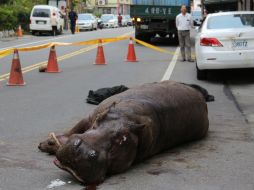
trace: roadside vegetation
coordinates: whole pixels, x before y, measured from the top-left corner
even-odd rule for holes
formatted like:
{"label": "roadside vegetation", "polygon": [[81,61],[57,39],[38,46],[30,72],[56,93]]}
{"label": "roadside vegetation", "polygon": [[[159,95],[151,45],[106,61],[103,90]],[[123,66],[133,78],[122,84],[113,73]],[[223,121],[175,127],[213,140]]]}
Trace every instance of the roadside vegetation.
{"label": "roadside vegetation", "polygon": [[14,29],[15,31],[19,24],[20,25],[21,25],[24,30],[28,30],[28,26],[30,21],[30,13],[33,6],[37,4],[45,4],[47,0],[32,0],[34,1],[28,0],[1,0],[0,3],[0,31],[3,30],[9,30]]}

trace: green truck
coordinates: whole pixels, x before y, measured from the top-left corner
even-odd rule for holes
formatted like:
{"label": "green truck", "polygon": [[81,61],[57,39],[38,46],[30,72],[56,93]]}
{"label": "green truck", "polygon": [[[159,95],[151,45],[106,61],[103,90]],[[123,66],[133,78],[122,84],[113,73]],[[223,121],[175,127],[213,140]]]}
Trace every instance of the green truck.
{"label": "green truck", "polygon": [[177,35],[177,31],[175,23],[175,18],[180,12],[181,5],[185,4],[188,8],[190,3],[189,0],[134,0],[131,6],[130,10],[130,14],[133,19],[135,28],[135,36],[136,38],[144,41],[149,42],[151,38],[155,37],[157,35],[164,37],[168,36],[173,43],[178,41]]}

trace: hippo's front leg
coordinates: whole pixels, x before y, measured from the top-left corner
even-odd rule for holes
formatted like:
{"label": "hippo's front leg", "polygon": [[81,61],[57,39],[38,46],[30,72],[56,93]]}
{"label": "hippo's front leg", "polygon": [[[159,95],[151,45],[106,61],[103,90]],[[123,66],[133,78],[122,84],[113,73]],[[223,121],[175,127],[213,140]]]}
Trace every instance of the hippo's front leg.
{"label": "hippo's front leg", "polygon": [[63,134],[67,137],[68,137],[74,134],[81,134],[88,130],[91,126],[91,122],[89,118],[85,118],[83,119],[76,124],[75,126],[65,133]]}
{"label": "hippo's front leg", "polygon": [[81,134],[83,133],[91,127],[90,119],[89,118],[85,118],[80,121],[72,128],[63,134],[57,135],[54,134],[56,133],[50,133],[48,139],[40,143],[38,147],[42,152],[46,152],[50,154],[55,154],[60,147],[64,144],[65,144],[69,137],[74,134]]}

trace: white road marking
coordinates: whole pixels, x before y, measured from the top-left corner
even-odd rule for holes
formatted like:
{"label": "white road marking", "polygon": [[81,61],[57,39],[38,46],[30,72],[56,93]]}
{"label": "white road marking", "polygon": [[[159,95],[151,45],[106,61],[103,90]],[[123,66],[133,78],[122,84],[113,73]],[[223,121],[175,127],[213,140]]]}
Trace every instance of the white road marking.
{"label": "white road marking", "polygon": [[161,80],[162,81],[169,80],[175,67],[178,57],[180,51],[180,47],[177,47],[177,48],[173,57],[170,63],[169,64],[169,65],[164,75]]}
{"label": "white road marking", "polygon": [[28,43],[20,44],[15,46],[11,46],[3,48],[0,49],[1,50],[10,49],[8,48],[13,48],[13,47],[15,48],[23,46],[26,46],[39,43],[51,41],[55,41],[57,39],[65,38],[67,37],[74,36],[76,35],[69,34],[67,35],[65,35],[57,37],[53,37],[49,39],[42,40]]}

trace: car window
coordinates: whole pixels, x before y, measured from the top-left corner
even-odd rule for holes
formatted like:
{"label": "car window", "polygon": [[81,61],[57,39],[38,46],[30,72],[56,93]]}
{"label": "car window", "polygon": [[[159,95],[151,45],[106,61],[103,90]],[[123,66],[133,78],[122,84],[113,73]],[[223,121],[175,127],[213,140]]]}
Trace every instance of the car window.
{"label": "car window", "polygon": [[210,29],[222,29],[237,28],[254,27],[254,14],[235,14],[233,15],[226,15],[214,16],[210,17],[207,24],[207,28]]}
{"label": "car window", "polygon": [[110,21],[108,20],[114,19],[114,16],[112,15],[102,15],[101,18],[101,20],[106,21]]}
{"label": "car window", "polygon": [[192,16],[197,17],[201,17],[201,11],[193,11],[192,14]]}
{"label": "car window", "polygon": [[48,9],[39,9],[37,8],[33,10],[33,15],[31,16],[36,17],[50,17],[50,10]]}
{"label": "car window", "polygon": [[78,20],[92,20],[92,16],[91,15],[79,14],[78,16]]}

